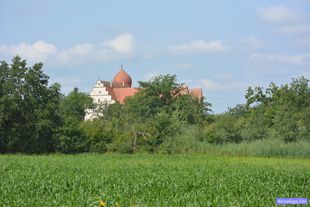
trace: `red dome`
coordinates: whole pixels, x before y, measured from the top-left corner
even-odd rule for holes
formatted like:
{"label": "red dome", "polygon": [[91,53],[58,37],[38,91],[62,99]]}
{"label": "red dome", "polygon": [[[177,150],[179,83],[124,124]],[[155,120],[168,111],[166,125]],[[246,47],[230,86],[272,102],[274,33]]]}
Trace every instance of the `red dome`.
{"label": "red dome", "polygon": [[115,87],[131,87],[132,83],[132,79],[131,78],[123,69],[122,67],[119,72],[115,75],[112,82],[114,88]]}

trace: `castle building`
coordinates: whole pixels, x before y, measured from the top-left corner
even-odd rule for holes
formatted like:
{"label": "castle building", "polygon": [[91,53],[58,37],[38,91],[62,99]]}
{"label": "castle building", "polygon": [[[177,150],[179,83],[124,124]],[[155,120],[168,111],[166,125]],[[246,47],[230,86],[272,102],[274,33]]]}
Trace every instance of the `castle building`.
{"label": "castle building", "polygon": [[[111,82],[108,81],[98,80],[95,84],[90,93],[90,97],[92,98],[94,103],[98,106],[104,106],[112,104],[118,102],[121,104],[123,104],[126,98],[132,96],[140,90],[132,87],[132,79],[128,73],[123,69],[122,65],[121,68],[117,74],[116,74]],[[185,85],[180,93],[181,95],[186,94],[190,94],[194,97],[198,98],[200,100],[203,96],[201,88],[190,89]],[[85,117],[84,116],[85,121],[100,117],[103,115],[97,112],[98,108],[96,109],[87,109]]]}

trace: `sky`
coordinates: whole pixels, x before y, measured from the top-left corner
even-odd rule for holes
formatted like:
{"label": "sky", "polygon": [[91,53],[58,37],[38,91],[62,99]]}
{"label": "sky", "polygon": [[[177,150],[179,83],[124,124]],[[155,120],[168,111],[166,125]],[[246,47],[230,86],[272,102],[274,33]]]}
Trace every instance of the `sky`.
{"label": "sky", "polygon": [[211,102],[213,113],[221,113],[238,104],[245,103],[244,96],[248,87],[262,86],[266,88],[271,81],[279,85],[291,82],[292,78],[303,76],[310,79],[310,0],[236,0],[232,1],[222,0],[173,0],[169,1],[163,0],[152,1],[148,0],[96,0],[83,1],[79,0],[0,0],[0,60],[10,61],[17,54],[26,59],[29,66],[37,62],[43,62],[45,73],[49,75],[51,83],[58,82],[62,87],[62,92],[66,94],[77,86],[81,91],[89,93],[97,79],[111,81],[122,65],[132,78],[134,86],[138,86],[138,81],[147,81],[158,74],[176,74],[178,82],[187,84],[189,88],[202,87],[206,102]]}

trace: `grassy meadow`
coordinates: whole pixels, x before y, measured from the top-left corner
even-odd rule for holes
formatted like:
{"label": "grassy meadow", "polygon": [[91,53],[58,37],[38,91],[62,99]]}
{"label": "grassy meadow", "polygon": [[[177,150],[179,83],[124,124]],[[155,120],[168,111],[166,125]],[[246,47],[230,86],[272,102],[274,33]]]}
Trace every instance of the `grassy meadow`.
{"label": "grassy meadow", "polygon": [[276,206],[275,201],[277,197],[310,197],[310,159],[259,158],[231,157],[200,155],[159,155],[139,154],[135,155],[97,154],[81,154],[77,155],[42,155],[38,156],[12,155],[0,155],[0,206],[98,206],[101,200],[108,201],[107,206]]}
{"label": "grassy meadow", "polygon": [[257,140],[249,142],[233,143],[225,143],[221,145],[207,144],[203,144],[197,147],[197,151],[208,154],[212,155],[229,156],[262,157],[297,158],[310,158],[310,141],[301,141],[289,143],[284,143],[283,141],[275,139],[264,139],[262,140]]}

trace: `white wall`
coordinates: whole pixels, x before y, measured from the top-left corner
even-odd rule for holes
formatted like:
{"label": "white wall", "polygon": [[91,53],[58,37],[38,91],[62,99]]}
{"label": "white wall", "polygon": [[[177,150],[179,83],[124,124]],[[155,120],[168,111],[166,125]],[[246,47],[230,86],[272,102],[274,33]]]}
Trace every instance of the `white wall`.
{"label": "white wall", "polygon": [[97,109],[102,106],[111,104],[115,102],[109,94],[105,87],[104,86],[101,82],[102,81],[97,81],[95,85],[90,93],[90,97],[92,98],[94,103],[97,104],[97,108],[94,110],[92,109],[86,109],[85,112],[86,114],[84,118],[85,121],[90,120],[92,120],[101,116],[103,115],[96,112],[96,110]]}

